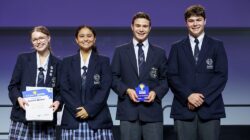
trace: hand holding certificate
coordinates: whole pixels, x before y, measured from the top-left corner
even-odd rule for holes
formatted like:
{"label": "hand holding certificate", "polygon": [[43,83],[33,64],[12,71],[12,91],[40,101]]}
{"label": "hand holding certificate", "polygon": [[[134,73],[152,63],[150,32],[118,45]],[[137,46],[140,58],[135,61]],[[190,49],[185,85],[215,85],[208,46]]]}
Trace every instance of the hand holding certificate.
{"label": "hand holding certificate", "polygon": [[22,92],[24,100],[29,104],[26,107],[25,105],[26,115],[26,120],[31,121],[52,121],[53,119],[53,109],[51,106],[53,102],[53,90],[52,88],[42,87],[28,87],[27,86],[26,91]]}

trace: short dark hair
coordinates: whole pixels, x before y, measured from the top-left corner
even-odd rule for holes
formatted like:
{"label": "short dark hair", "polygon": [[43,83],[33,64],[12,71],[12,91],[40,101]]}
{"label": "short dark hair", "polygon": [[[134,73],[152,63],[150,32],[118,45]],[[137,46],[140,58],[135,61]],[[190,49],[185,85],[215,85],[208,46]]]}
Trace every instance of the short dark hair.
{"label": "short dark hair", "polygon": [[138,12],[133,16],[132,20],[132,24],[134,24],[134,21],[139,18],[143,18],[148,20],[149,22],[150,27],[151,25],[151,21],[150,17],[147,13],[143,12]]}
{"label": "short dark hair", "polygon": [[[85,28],[89,29],[93,34],[95,39],[96,37],[96,32],[94,28],[90,26],[86,25],[82,25],[78,27],[75,32],[75,38],[77,38],[79,33],[81,29]],[[95,44],[94,44],[91,49],[95,52],[98,53],[98,51]]]}
{"label": "short dark hair", "polygon": [[186,10],[184,15],[185,19],[185,21],[188,21],[186,20],[192,16],[202,16],[205,20],[206,18],[205,8],[201,5],[193,5],[189,6]]}

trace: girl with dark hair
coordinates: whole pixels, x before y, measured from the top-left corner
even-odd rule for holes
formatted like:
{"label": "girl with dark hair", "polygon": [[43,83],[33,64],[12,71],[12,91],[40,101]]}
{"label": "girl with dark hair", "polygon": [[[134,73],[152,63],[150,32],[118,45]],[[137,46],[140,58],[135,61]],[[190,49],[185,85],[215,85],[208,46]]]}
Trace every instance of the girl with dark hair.
{"label": "girl with dark hair", "polygon": [[62,98],[65,104],[63,113],[61,126],[62,128],[62,139],[65,140],[77,139],[88,140],[113,140],[113,136],[111,131],[112,125],[112,121],[109,109],[107,103],[107,99],[109,94],[112,81],[111,71],[109,62],[109,58],[99,55],[97,52],[95,44],[96,40],[96,34],[93,28],[88,26],[81,26],[77,28],[75,35],[75,40],[80,49],[78,53],[70,57],[64,58],[62,66],[61,85],[61,90]]}

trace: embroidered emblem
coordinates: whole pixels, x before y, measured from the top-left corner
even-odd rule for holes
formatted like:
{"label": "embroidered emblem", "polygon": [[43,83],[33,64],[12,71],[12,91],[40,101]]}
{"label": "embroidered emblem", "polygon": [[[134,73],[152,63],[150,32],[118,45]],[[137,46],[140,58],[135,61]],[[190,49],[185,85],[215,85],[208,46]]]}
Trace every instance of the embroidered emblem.
{"label": "embroidered emblem", "polygon": [[96,84],[100,84],[100,75],[99,74],[95,74],[94,77],[94,82],[95,86]]}
{"label": "embroidered emblem", "polygon": [[150,73],[151,78],[152,78],[156,79],[158,76],[158,69],[154,67],[152,67]]}
{"label": "embroidered emblem", "polygon": [[213,60],[211,58],[207,58],[206,63],[207,65],[207,69],[213,69]]}
{"label": "embroidered emblem", "polygon": [[51,84],[53,88],[55,87],[56,83],[56,77],[52,77],[51,82],[53,84]]}

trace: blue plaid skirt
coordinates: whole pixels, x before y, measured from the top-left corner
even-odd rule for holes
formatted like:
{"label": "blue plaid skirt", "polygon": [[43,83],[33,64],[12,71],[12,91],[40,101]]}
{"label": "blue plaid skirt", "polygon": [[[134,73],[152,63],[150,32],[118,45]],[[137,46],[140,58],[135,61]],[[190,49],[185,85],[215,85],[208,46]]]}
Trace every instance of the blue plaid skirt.
{"label": "blue plaid skirt", "polygon": [[79,124],[79,128],[77,129],[62,129],[62,140],[114,140],[111,129],[100,129],[94,130],[90,129],[88,123],[84,122],[80,123]]}
{"label": "blue plaid skirt", "polygon": [[53,126],[47,126],[41,123],[37,122],[31,122],[25,123],[21,122],[11,121],[9,132],[9,139],[12,140],[55,140],[55,127]]}

